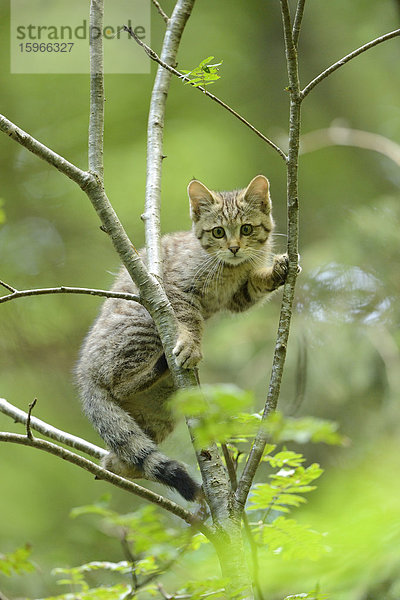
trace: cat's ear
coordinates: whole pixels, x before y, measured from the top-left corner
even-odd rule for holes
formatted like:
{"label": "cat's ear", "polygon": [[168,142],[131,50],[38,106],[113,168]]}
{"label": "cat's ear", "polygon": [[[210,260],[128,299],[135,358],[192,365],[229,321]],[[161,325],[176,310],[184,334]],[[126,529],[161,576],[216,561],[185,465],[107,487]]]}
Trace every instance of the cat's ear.
{"label": "cat's ear", "polygon": [[264,175],[258,175],[254,177],[246,189],[244,195],[245,200],[250,203],[258,203],[263,212],[268,213],[271,211],[272,206],[270,197],[269,192],[269,181]]}
{"label": "cat's ear", "polygon": [[190,201],[191,211],[191,217],[194,222],[199,220],[202,208],[214,203],[216,203],[209,189],[198,180],[192,180],[188,187],[188,193]]}

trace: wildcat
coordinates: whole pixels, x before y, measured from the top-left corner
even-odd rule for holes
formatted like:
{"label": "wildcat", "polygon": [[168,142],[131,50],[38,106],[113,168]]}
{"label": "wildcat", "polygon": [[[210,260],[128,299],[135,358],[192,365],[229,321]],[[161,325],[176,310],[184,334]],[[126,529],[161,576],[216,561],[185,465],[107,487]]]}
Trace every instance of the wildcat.
{"label": "wildcat", "polygon": [[[194,368],[201,359],[201,341],[204,321],[217,312],[223,310],[238,312],[246,310],[282,285],[286,279],[288,264],[287,255],[273,255],[271,238],[274,227],[268,179],[259,174],[243,190],[214,192],[195,179],[189,183],[188,190],[193,226],[192,231],[163,235],[162,246],[165,290],[179,320],[179,333],[173,353],[177,363],[184,368]],[[187,500],[195,500],[201,488],[188,473],[184,465],[163,455],[156,446],[175,428],[173,418],[166,402],[175,390],[161,343],[152,318],[141,304],[119,299],[107,299],[83,344],[76,370],[77,381],[86,414],[111,450],[102,465],[112,471],[131,478],[141,477],[160,482],[175,489]],[[113,286],[114,291],[137,293],[137,288],[123,266]],[[141,256],[146,261],[146,252],[142,249]]]}

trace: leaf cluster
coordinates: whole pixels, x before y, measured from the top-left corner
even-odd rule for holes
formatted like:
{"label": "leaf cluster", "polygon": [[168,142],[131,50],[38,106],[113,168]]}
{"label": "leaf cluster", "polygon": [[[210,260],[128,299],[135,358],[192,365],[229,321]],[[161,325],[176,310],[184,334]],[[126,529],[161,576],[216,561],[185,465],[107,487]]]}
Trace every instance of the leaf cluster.
{"label": "leaf cluster", "polygon": [[215,56],[209,56],[200,62],[198,66],[191,70],[184,70],[180,71],[185,75],[185,77],[191,79],[185,83],[190,84],[196,87],[200,86],[205,86],[216,82],[220,77],[218,74],[219,68],[221,66],[222,62],[211,64],[208,63],[213,60]]}
{"label": "leaf cluster", "polygon": [[194,427],[196,448],[200,449],[212,443],[238,443],[247,441],[255,435],[260,428],[265,430],[272,442],[276,443],[291,441],[298,443],[324,443],[334,445],[346,445],[349,441],[338,433],[338,425],[332,421],[310,417],[294,418],[285,416],[277,411],[263,420],[261,412],[255,412],[256,399],[253,393],[230,384],[216,384],[179,390],[170,402],[171,409],[178,417],[196,415]]}

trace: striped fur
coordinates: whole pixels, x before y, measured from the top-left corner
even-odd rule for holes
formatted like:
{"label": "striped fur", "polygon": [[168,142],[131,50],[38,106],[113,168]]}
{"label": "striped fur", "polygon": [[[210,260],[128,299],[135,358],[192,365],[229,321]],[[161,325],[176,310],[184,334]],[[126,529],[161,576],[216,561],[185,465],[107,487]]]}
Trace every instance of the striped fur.
{"label": "striped fur", "polygon": [[[274,224],[272,217],[268,180],[261,175],[254,178],[246,189],[230,192],[212,192],[198,181],[191,181],[188,189],[194,230],[166,235],[162,239],[165,289],[179,320],[180,328],[174,352],[176,362],[185,368],[193,368],[201,359],[201,341],[204,321],[220,310],[240,312],[248,309],[284,283],[287,271],[287,257],[272,255],[271,240]],[[157,447],[174,428],[173,418],[166,402],[174,390],[161,342],[152,319],[144,307],[138,304],[118,299],[107,299],[82,348],[76,374],[85,412],[110,449],[104,464],[106,468],[129,477],[142,477],[159,482],[176,489],[186,500],[194,500],[201,488],[192,478],[182,464],[163,455]],[[113,286],[113,291],[138,291],[123,267]],[[215,228],[223,228],[224,236],[216,239]],[[251,225],[251,234],[243,235],[243,225]],[[144,249],[141,254],[146,258]]]}

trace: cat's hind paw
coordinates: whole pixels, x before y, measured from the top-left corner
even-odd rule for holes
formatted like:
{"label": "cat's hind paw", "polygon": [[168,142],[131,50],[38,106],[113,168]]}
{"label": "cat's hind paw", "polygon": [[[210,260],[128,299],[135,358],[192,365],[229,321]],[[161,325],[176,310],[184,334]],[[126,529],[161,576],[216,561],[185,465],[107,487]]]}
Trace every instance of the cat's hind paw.
{"label": "cat's hind paw", "polygon": [[199,343],[192,339],[189,333],[185,332],[179,336],[175,347],[173,351],[177,365],[186,369],[190,369],[195,367],[199,363],[202,358],[202,354],[200,348]]}

